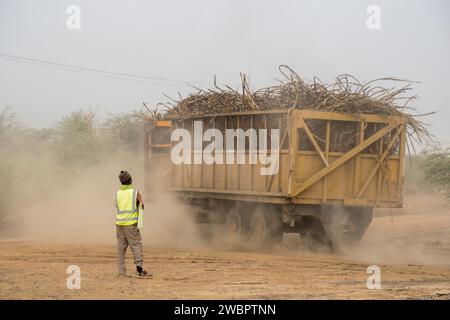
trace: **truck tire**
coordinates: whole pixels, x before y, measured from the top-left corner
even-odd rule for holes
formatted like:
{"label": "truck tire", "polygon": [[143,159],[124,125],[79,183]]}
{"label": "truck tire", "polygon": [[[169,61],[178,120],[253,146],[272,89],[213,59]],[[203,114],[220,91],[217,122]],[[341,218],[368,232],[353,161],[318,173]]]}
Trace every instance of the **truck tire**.
{"label": "truck tire", "polygon": [[237,207],[232,207],[228,212],[225,220],[224,233],[224,240],[225,244],[233,247],[237,246],[242,245],[244,239],[245,229],[245,225],[244,218],[241,212]]}
{"label": "truck tire", "polygon": [[281,217],[277,213],[275,210],[271,210],[272,208],[264,206],[256,206],[252,212],[249,221],[248,242],[251,249],[264,250],[270,250],[277,243],[281,242],[283,233]]}

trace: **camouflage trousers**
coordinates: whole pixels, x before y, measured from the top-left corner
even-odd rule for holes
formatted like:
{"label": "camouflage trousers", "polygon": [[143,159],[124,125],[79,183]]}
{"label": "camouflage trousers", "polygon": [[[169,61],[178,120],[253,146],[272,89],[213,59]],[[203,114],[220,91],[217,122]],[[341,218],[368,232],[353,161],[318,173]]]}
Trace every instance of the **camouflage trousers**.
{"label": "camouflage trousers", "polygon": [[143,268],[143,257],[142,240],[140,232],[136,224],[128,226],[120,226],[116,225],[117,250],[118,258],[118,271],[119,275],[126,275],[126,265],[125,260],[126,252],[129,245],[132,252],[134,258],[134,262],[136,266]]}

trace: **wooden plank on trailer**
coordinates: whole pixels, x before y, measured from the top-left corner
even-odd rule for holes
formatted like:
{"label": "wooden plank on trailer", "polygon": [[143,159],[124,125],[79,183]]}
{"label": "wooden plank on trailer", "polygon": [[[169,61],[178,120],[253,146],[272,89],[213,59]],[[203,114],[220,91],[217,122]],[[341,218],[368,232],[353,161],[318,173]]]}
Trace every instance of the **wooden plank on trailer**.
{"label": "wooden plank on trailer", "polygon": [[[224,189],[227,189],[227,167],[226,162],[227,150],[226,145],[227,147],[227,138],[225,133],[224,135],[224,146],[223,151],[224,149],[223,156],[225,161],[224,162]],[[226,115],[224,118],[224,133],[226,132],[227,128],[228,117]]]}
{"label": "wooden plank on trailer", "polygon": [[298,120],[302,119],[310,119],[325,120],[340,121],[365,122],[380,123],[387,124],[393,122],[402,123],[406,122],[405,121],[404,117],[398,116],[391,116],[387,117],[383,116],[368,114],[352,114],[333,112],[324,111],[302,110],[294,110],[295,113]]}
{"label": "wooden plank on trailer", "polygon": [[[359,189],[360,180],[361,166],[361,153],[358,153],[355,158],[354,170],[353,189],[353,196],[357,196],[356,195]],[[359,144],[363,142],[364,140],[364,136],[365,122],[360,122],[359,130],[359,134],[357,138],[357,143]]]}
{"label": "wooden plank on trailer", "polygon": [[[273,174],[269,176],[269,180],[266,185],[265,188],[266,191],[269,191],[271,187],[274,175]],[[288,131],[288,128],[286,128],[286,130],[283,135],[280,145],[280,149],[284,142],[286,139]],[[280,159],[280,153],[278,157],[276,160],[277,162],[278,160],[279,171],[280,169],[280,164],[281,166]],[[276,173],[279,175],[280,175],[280,172]]]}
{"label": "wooden plank on trailer", "polygon": [[[328,163],[329,159],[330,139],[331,125],[331,121],[329,120],[327,121],[326,122],[326,131],[325,136],[326,134],[325,141],[326,139],[325,146],[325,157]],[[329,177],[325,176],[323,178],[323,196],[322,198],[323,202],[326,202],[327,198],[327,192],[328,184],[327,186],[328,180],[327,182],[328,178]]]}
{"label": "wooden plank on trailer", "polygon": [[298,146],[298,135],[296,123],[296,120],[292,113],[289,113],[288,122],[287,121],[288,126],[289,142],[288,163],[289,161],[288,170],[288,181],[287,192],[290,197],[296,193],[296,162]]}
{"label": "wooden plank on trailer", "polygon": [[[241,180],[241,175],[240,170],[241,172],[241,167],[238,162],[239,156],[239,151],[236,143],[236,149],[235,147],[236,152],[235,152],[237,168],[237,189],[240,190],[241,188],[241,183],[240,178]],[[240,129],[240,117],[236,117],[237,125],[237,129]]]}
{"label": "wooden plank on trailer", "polygon": [[268,196],[281,197],[284,195],[283,194],[276,192],[262,192],[250,190],[229,190],[219,189],[199,188],[171,188],[172,191],[180,191],[199,192],[210,193],[237,194],[235,193],[249,195]]}
{"label": "wooden plank on trailer", "polygon": [[[250,189],[253,190],[254,190],[254,176],[255,166],[252,162],[251,167],[251,175],[250,179],[251,179],[250,185]],[[250,129],[255,129],[253,128],[254,124],[254,117],[252,116],[250,116]],[[251,158],[251,154],[253,151],[254,150],[250,150],[250,145],[249,147],[249,159]],[[252,137],[248,138],[251,139],[252,139]]]}

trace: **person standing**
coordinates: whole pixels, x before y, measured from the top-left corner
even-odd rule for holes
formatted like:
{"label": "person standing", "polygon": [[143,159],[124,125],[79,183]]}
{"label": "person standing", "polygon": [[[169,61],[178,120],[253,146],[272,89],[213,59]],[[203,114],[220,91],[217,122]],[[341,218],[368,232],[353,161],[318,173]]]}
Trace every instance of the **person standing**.
{"label": "person standing", "polygon": [[132,186],[132,176],[126,171],[120,171],[119,178],[121,185],[120,190],[118,190],[114,198],[114,204],[117,210],[116,223],[117,252],[118,256],[118,276],[126,276],[126,268],[125,257],[128,246],[130,247],[134,258],[134,262],[136,266],[137,273],[139,277],[149,277],[152,275],[144,270],[142,242],[140,231],[137,226],[139,215],[139,206],[145,207],[142,196],[138,190]]}

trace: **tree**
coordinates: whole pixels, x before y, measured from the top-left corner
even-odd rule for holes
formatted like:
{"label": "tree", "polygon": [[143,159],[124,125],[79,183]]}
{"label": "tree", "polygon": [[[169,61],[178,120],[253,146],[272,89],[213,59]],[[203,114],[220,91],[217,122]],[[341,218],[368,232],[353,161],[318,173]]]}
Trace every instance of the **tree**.
{"label": "tree", "polygon": [[426,156],[423,160],[422,165],[424,170],[425,178],[429,183],[442,189],[450,200],[450,151],[447,150],[442,152],[430,154]]}
{"label": "tree", "polygon": [[15,134],[19,131],[20,125],[15,114],[9,106],[0,111],[0,181],[3,187],[0,190],[0,227],[4,226],[7,220],[12,213],[13,207],[11,200],[13,193],[14,195],[13,162],[13,153],[11,149],[13,139],[15,138]]}
{"label": "tree", "polygon": [[107,139],[111,148],[117,150],[122,150],[126,152],[139,152],[142,148],[143,143],[145,115],[140,112],[135,111],[130,113],[117,115],[110,117],[103,125],[104,133]]}
{"label": "tree", "polygon": [[15,114],[12,110],[12,108],[7,106],[7,107],[2,108],[4,109],[0,111],[0,147],[4,148],[7,144],[9,139],[14,135],[14,132],[20,128],[20,125],[17,119]]}
{"label": "tree", "polygon": [[68,116],[64,117],[57,125],[54,134],[54,150],[58,159],[60,164],[64,167],[76,168],[90,165],[95,163],[98,161],[100,154],[99,150],[101,145],[98,139],[98,130],[95,123],[95,113],[89,112],[77,111]]}

